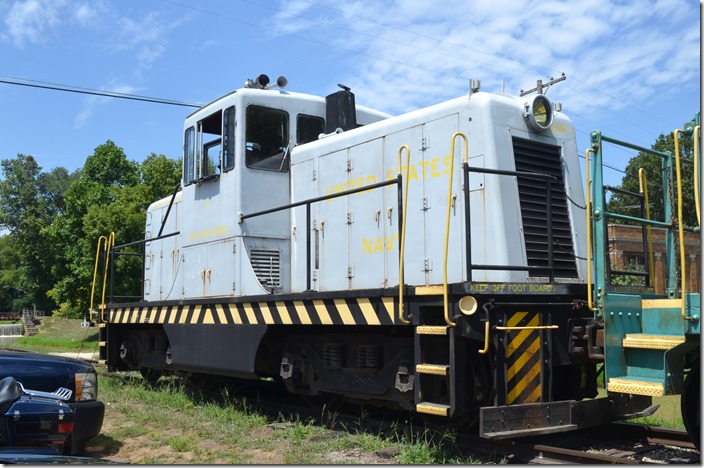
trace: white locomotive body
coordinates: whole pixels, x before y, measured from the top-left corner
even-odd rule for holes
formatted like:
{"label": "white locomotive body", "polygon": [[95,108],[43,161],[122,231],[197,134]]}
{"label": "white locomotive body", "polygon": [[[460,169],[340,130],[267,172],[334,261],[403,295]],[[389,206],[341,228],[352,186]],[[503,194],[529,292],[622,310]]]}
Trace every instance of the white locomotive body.
{"label": "white locomotive body", "polygon": [[[139,370],[148,378],[165,374],[281,379],[290,392],[311,397],[338,397],[464,421],[480,421],[479,433],[487,438],[562,431],[639,412],[647,402],[635,399],[579,400],[596,397],[597,364],[603,361],[599,331],[587,301],[585,200],[573,125],[541,92],[525,97],[480,92],[474,84],[466,96],[394,117],[357,105],[348,87],[325,98],[271,89],[264,74],[254,82],[199,109],[185,120],[182,191],[149,206],[144,244],[144,286],[140,302],[106,304],[102,317],[101,358],[111,370]],[[138,241],[113,248],[116,253]]]}
{"label": "white locomotive body", "polygon": [[[239,221],[239,216],[396,179],[398,173],[408,177],[406,224],[405,284],[423,286],[443,283],[444,240],[449,176],[453,168],[447,280],[452,283],[467,281],[465,226],[462,167],[465,156],[470,167],[554,173],[552,205],[559,216],[553,225],[556,282],[583,282],[584,274],[584,217],[578,206],[585,204],[572,123],[566,116],[557,112],[550,127],[540,132],[531,129],[525,115],[525,99],[503,94],[477,93],[396,117],[358,108],[356,117],[363,126],[317,140],[324,127],[325,105],[321,98],[269,90],[239,90],[190,115],[186,122],[184,187],[168,218],[169,198],[154,203],[148,210],[147,237],[157,237],[158,232],[180,231],[180,235],[150,242],[145,273],[145,301],[194,298],[398,287],[400,239],[397,186],[388,186],[310,204],[310,220],[306,221],[306,205]],[[472,257],[474,264],[524,266],[547,265],[547,223],[526,233],[524,224],[543,220],[548,202],[544,181],[522,181],[512,176],[471,172],[470,186]],[[506,270],[475,270],[473,280],[484,282],[538,282],[549,277],[548,271]],[[459,131],[469,140],[467,155],[458,142],[452,162],[452,136]],[[271,153],[252,164],[248,158],[261,151]],[[248,111],[258,122],[259,130],[249,129]],[[410,151],[410,165],[406,167],[406,155],[398,152],[405,144]]]}

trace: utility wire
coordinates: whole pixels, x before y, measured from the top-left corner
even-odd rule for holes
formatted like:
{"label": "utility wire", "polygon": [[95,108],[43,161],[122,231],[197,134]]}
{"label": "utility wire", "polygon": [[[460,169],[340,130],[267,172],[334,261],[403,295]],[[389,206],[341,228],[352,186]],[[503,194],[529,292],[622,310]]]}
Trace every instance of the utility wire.
{"label": "utility wire", "polygon": [[92,95],[155,103],[197,108],[202,107],[202,105],[198,104],[152,97],[109,91],[78,87],[69,85],[19,78],[0,76],[0,83],[21,86],[68,92],[83,94]]}

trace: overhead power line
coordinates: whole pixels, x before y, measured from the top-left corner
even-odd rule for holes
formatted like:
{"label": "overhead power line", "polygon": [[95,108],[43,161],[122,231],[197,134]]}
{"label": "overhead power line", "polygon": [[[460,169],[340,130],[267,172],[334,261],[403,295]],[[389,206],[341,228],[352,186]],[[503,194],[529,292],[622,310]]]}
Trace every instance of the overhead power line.
{"label": "overhead power line", "polygon": [[202,105],[198,104],[159,98],[104,90],[78,87],[70,85],[18,78],[0,76],[0,83],[21,86],[45,89],[91,95],[155,103],[196,108],[202,107]]}

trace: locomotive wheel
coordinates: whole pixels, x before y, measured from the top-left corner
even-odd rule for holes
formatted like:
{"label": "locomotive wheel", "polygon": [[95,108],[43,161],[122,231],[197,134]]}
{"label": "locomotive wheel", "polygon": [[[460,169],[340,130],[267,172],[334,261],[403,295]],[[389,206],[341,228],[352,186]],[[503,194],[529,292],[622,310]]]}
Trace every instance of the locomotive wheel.
{"label": "locomotive wheel", "polygon": [[684,386],[684,390],[681,397],[681,408],[683,420],[686,430],[692,441],[699,450],[701,449],[701,413],[700,390],[700,367],[697,363],[696,367],[692,367],[686,380]]}

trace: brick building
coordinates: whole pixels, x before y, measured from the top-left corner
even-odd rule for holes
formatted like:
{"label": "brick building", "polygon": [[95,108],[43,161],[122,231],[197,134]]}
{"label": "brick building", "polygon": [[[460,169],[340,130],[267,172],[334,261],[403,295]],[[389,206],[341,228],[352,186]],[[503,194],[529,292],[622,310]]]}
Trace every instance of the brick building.
{"label": "brick building", "polygon": [[[644,265],[644,254],[642,230],[641,226],[610,224],[608,230],[610,257],[612,268],[622,270]],[[685,242],[686,285],[687,292],[700,292],[701,286],[701,240],[700,233],[684,232]],[[651,227],[654,264],[654,281],[650,280],[657,294],[664,294],[666,286],[667,265],[665,255],[665,229]],[[679,238],[676,233],[675,243],[679,243]],[[679,263],[679,248],[677,262]]]}

